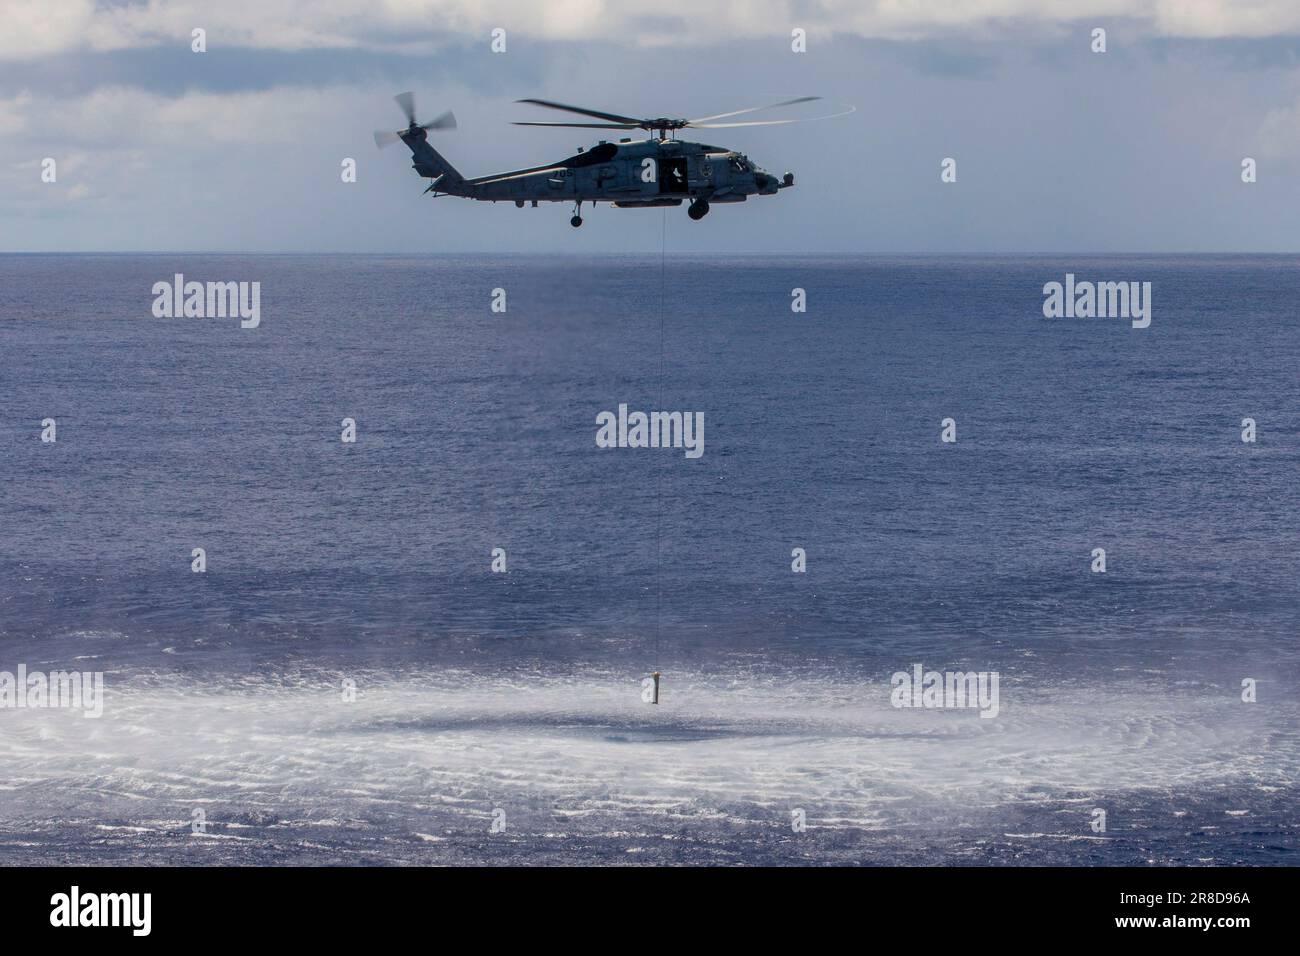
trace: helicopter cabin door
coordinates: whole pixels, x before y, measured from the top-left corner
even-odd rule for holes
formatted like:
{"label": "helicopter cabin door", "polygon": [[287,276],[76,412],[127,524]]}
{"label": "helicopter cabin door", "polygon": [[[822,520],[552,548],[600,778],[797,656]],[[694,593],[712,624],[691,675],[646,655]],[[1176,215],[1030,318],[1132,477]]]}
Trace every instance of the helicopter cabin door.
{"label": "helicopter cabin door", "polygon": [[661,194],[667,194],[684,195],[688,193],[687,162],[686,157],[661,158],[659,182]]}

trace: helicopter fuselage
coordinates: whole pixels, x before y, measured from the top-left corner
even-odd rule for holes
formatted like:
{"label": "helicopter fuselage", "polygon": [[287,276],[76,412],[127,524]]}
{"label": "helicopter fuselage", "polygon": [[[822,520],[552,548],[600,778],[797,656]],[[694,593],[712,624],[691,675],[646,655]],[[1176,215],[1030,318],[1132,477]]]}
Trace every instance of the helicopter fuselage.
{"label": "helicopter fuselage", "polygon": [[711,203],[737,203],[755,195],[771,195],[793,184],[793,175],[787,172],[781,180],[768,173],[737,151],[673,138],[625,139],[615,142],[604,142],[553,164],[465,180],[428,145],[423,129],[401,135],[414,154],[416,172],[433,180],[428,192],[485,201],[512,201],[518,206],[548,202],[607,202],[621,208],[676,206],[689,199],[701,217]]}

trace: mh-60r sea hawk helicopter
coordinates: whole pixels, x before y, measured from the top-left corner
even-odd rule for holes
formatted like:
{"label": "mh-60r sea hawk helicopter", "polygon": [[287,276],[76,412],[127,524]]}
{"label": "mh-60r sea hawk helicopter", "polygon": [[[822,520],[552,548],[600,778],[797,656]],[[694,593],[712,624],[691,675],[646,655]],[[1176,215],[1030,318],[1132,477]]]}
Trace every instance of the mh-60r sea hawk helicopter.
{"label": "mh-60r sea hawk helicopter", "polygon": [[[402,140],[411,150],[418,175],[433,180],[424,192],[487,201],[513,201],[518,208],[543,202],[574,202],[571,226],[580,227],[582,202],[606,202],[620,208],[677,206],[689,199],[688,215],[693,221],[705,217],[713,203],[739,203],[754,195],[772,195],[794,184],[794,175],[789,171],[779,180],[756,165],[741,152],[677,139],[673,134],[684,128],[727,128],[787,124],[806,120],[796,119],[715,122],[762,110],[795,105],[819,99],[809,96],[690,120],[661,117],[642,119],[536,99],[517,101],[591,117],[603,122],[520,122],[513,125],[649,131],[654,136],[640,141],[622,137],[617,143],[604,142],[558,162],[468,180],[428,143],[428,130],[456,129],[455,116],[449,111],[425,124],[416,123],[414,96],[408,91],[394,97],[410,122],[406,130],[374,133],[378,147]],[[854,112],[852,106],[840,112],[806,119],[825,119]]]}

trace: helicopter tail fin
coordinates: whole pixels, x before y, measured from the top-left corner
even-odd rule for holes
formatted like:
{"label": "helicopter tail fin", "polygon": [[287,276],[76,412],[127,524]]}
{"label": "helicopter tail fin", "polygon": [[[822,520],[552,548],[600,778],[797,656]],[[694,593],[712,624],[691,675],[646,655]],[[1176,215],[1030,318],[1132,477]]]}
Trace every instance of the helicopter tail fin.
{"label": "helicopter tail fin", "polygon": [[464,182],[464,178],[444,157],[428,144],[427,135],[422,128],[401,136],[413,154],[413,167],[421,177],[439,180],[439,191],[446,192],[448,186],[453,187]]}

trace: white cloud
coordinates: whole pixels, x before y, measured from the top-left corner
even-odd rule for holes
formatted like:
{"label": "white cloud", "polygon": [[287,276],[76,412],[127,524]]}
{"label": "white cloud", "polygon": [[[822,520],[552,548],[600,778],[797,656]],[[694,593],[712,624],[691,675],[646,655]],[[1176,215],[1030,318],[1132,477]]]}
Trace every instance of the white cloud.
{"label": "white cloud", "polygon": [[1293,35],[1300,32],[1300,5],[1293,0],[1158,0],[1152,4],[1157,32],[1163,35],[1202,38],[1229,37],[1262,37],[1287,34]]}
{"label": "white cloud", "polygon": [[0,59],[30,59],[82,47],[95,19],[94,0],[6,0],[0,11]]}
{"label": "white cloud", "polygon": [[80,142],[108,149],[116,144],[131,145],[219,144],[244,142],[268,144],[297,142],[337,119],[341,106],[376,105],[373,96],[367,104],[366,94],[351,89],[280,87],[256,91],[217,93],[190,91],[178,96],[164,96],[135,87],[100,87],[76,99],[36,97],[27,91],[0,101],[0,131],[15,139],[46,142]]}
{"label": "white cloud", "polygon": [[636,0],[349,0],[155,0],[100,6],[89,0],[6,0],[0,37],[0,59],[27,59],[74,50],[112,50],[171,44],[187,48],[193,27],[207,29],[210,51],[231,46],[294,50],[318,48],[431,49],[447,37],[481,39],[486,46],[491,29],[504,26],[512,44],[526,43],[531,39],[706,43],[754,37],[788,38],[792,27],[803,27],[812,36],[849,34],[867,37],[915,38],[1013,23],[1054,27],[1067,22],[1135,20],[1151,35],[1194,37],[1255,37],[1300,33],[1300,4],[1293,0],[824,0],[813,5],[789,0],[718,0],[702,8],[698,0],[657,0],[649,6]]}

